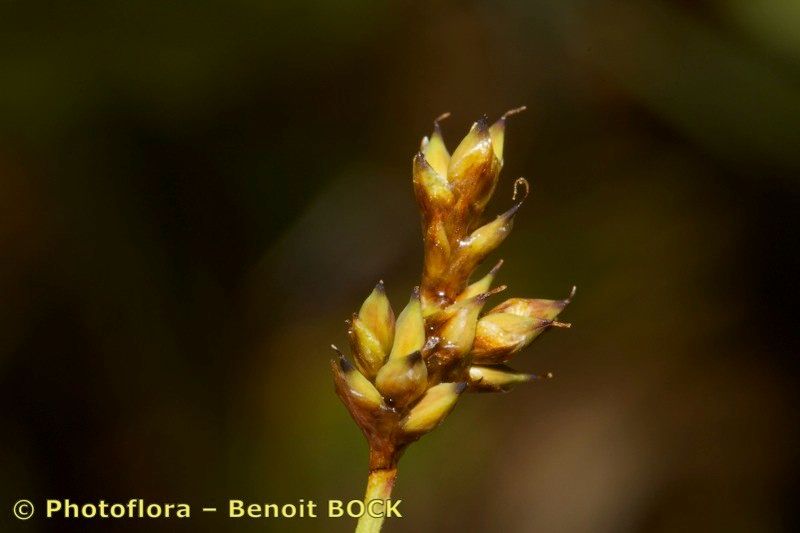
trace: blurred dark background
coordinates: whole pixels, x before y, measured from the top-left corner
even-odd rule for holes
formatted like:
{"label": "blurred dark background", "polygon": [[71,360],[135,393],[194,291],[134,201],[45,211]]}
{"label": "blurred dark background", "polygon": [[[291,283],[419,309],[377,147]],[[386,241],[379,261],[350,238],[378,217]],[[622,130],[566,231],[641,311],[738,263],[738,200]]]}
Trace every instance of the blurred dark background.
{"label": "blurred dark background", "polygon": [[410,159],[437,114],[454,113],[443,125],[451,150],[475,118],[527,103],[529,111],[510,120],[502,181],[490,213],[509,205],[512,177],[527,176],[534,189],[500,255],[507,261],[499,277],[515,296],[564,297],[574,282],[579,294],[564,316],[574,328],[550,333],[519,357],[518,368],[555,372],[556,379],[497,396],[466,397],[442,428],[412,447],[403,459],[397,489],[406,518],[392,521],[386,531],[687,532],[797,532],[797,293],[800,168],[800,5],[780,0],[635,1],[364,2],[353,0],[302,3],[241,0],[224,2],[3,2],[0,14],[0,397],[2,401],[0,498],[5,531],[350,531],[354,520],[237,521],[207,515],[182,522],[11,521],[11,505],[19,498],[179,501],[223,507],[229,497],[257,502],[361,498],[366,472],[366,443],[331,390],[328,344],[346,344],[342,323],[382,277],[397,311],[419,276],[422,244],[410,183]]}

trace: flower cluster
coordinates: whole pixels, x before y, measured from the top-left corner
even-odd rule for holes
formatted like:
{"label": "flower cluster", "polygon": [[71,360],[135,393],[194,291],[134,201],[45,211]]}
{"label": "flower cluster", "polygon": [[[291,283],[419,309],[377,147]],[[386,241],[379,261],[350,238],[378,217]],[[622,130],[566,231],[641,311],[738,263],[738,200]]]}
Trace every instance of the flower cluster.
{"label": "flower cluster", "polygon": [[446,148],[437,118],[432,135],[424,138],[413,162],[413,185],[422,216],[424,259],[421,285],[414,288],[407,306],[395,317],[381,280],[347,324],[354,365],[341,354],[332,363],[336,392],[370,442],[370,471],[393,469],[406,446],[437,426],[452,410],[463,391],[504,392],[519,383],[539,378],[535,375],[517,372],[504,364],[551,327],[570,327],[555,320],[571,300],[575,290],[564,300],[510,298],[482,315],[486,300],[506,287],[491,288],[502,261],[476,282],[468,283],[474,271],[508,236],[516,214],[529,192],[528,182],[522,177],[514,182],[513,206],[495,219],[484,224],[482,214],[495,189],[503,162],[503,149],[506,119],[521,108],[508,112],[490,126],[485,119],[478,120],[451,155]]}

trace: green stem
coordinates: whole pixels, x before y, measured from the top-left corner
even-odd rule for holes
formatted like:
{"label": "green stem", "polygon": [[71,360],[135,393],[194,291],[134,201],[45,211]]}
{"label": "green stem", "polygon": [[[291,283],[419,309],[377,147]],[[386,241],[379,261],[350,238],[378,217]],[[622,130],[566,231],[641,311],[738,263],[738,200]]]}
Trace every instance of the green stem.
{"label": "green stem", "polygon": [[[390,469],[381,469],[370,472],[367,485],[364,501],[365,506],[369,505],[370,501],[377,499],[384,500],[388,500],[391,494],[395,481],[397,473],[397,468]],[[369,513],[365,512],[360,518],[356,528],[355,533],[379,533],[384,520],[384,516],[376,517],[369,516]]]}

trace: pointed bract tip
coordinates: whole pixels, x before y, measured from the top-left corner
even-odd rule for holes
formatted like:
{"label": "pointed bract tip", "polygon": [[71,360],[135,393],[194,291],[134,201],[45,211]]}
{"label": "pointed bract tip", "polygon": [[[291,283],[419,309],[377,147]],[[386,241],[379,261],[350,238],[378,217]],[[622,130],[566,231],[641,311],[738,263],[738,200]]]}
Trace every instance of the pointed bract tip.
{"label": "pointed bract tip", "polygon": [[577,287],[574,285],[573,285],[569,294],[566,300],[567,303],[570,303],[574,297],[576,293]]}
{"label": "pointed bract tip", "polygon": [[439,122],[443,121],[451,116],[451,112],[444,112],[434,119],[434,127],[437,128],[439,127]]}
{"label": "pointed bract tip", "polygon": [[561,328],[567,329],[571,328],[571,323],[567,323],[555,321],[552,321],[550,324],[551,326]]}
{"label": "pointed bract tip", "polygon": [[341,357],[343,357],[342,353],[336,345],[332,344],[330,346],[332,350],[336,353]]}
{"label": "pointed bract tip", "polygon": [[477,132],[482,135],[488,135],[489,132],[488,119],[486,115],[483,115],[476,121],[472,124],[470,128],[470,132]]}
{"label": "pointed bract tip", "polygon": [[523,177],[519,177],[514,181],[513,188],[512,201],[517,201],[518,189],[521,185],[525,187],[524,195],[519,202],[521,204],[525,200],[526,200],[530,192],[530,185],[528,181]]}
{"label": "pointed bract tip", "polygon": [[516,203],[510,208],[505,212],[498,216],[505,219],[510,219],[514,217],[521,207],[524,201],[521,201]]}
{"label": "pointed bract tip", "polygon": [[467,386],[467,382],[460,382],[456,384],[455,391],[457,394],[461,394],[466,388]]}
{"label": "pointed bract tip", "polygon": [[380,293],[385,293],[385,286],[384,282],[381,278],[377,283],[374,289]]}
{"label": "pointed bract tip", "polygon": [[511,116],[518,114],[527,110],[527,106],[523,105],[516,108],[511,109],[505,112],[501,117],[501,119],[505,119]]}
{"label": "pointed bract tip", "polygon": [[489,274],[494,277],[500,269],[504,263],[504,259],[500,259],[494,267],[490,270]]}
{"label": "pointed bract tip", "polygon": [[412,290],[411,299],[415,299],[419,300],[420,298],[420,288],[419,286],[415,286]]}

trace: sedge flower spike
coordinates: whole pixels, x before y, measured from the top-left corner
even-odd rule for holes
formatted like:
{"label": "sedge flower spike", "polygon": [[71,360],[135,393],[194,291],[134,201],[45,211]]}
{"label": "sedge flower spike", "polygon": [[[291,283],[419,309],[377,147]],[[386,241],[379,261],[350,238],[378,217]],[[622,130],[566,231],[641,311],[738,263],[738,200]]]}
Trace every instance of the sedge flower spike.
{"label": "sedge flower spike", "polygon": [[[529,183],[520,177],[513,184],[512,206],[492,220],[484,218],[484,211],[497,186],[503,159],[506,119],[525,108],[512,109],[491,125],[483,118],[474,123],[458,146],[450,154],[444,141],[439,123],[447,114],[435,120],[433,133],[424,139],[412,162],[413,190],[421,212],[424,255],[421,282],[398,315],[394,313],[381,280],[346,324],[352,355],[352,365],[334,346],[337,356],[331,363],[336,393],[366,437],[369,445],[369,477],[365,502],[390,497],[399,460],[407,446],[442,423],[463,393],[507,392],[516,385],[551,377],[519,372],[505,365],[523,349],[550,329],[571,326],[556,319],[573,298],[575,289],[563,300],[511,298],[485,312],[486,300],[507,288],[503,285],[491,288],[503,261],[499,261],[491,270],[471,280],[478,266],[509,236],[516,216],[529,193]],[[360,520],[356,532],[379,532],[383,520],[365,513]]]}

